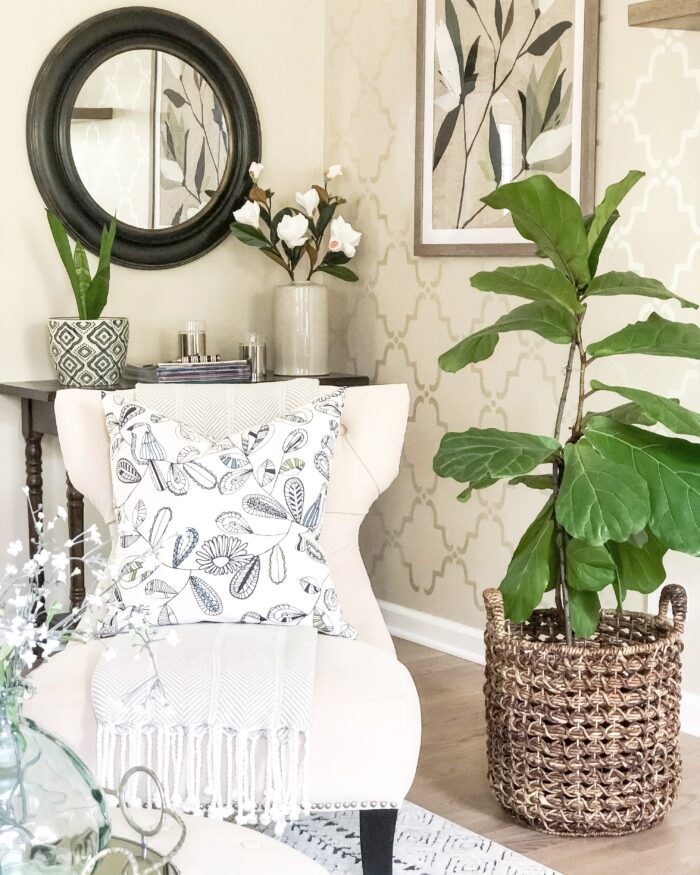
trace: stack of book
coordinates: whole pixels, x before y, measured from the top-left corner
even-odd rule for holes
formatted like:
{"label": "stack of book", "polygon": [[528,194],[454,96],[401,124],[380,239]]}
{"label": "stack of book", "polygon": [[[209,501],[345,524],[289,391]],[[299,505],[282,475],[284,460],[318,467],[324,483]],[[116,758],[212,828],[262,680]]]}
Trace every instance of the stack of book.
{"label": "stack of book", "polygon": [[251,382],[251,372],[250,363],[246,360],[233,360],[231,361],[199,362],[194,363],[184,362],[171,362],[150,364],[141,366],[127,364],[124,374],[126,380],[143,383],[168,383],[183,382],[192,383],[196,382],[209,383]]}

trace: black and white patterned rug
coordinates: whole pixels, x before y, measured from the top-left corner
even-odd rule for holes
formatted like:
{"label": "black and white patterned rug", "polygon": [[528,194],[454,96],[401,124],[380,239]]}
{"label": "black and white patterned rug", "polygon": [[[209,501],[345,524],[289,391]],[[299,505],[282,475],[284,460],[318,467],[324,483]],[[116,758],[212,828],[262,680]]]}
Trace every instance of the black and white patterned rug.
{"label": "black and white patterned rug", "polygon": [[[406,802],[399,813],[394,850],[394,875],[497,875],[559,875],[556,872],[416,805]],[[282,840],[288,845],[310,857],[325,868],[332,875],[361,875],[361,867],[358,814],[353,812],[328,815],[318,814],[298,822],[287,828]],[[272,828],[266,828],[265,832],[272,835]]]}

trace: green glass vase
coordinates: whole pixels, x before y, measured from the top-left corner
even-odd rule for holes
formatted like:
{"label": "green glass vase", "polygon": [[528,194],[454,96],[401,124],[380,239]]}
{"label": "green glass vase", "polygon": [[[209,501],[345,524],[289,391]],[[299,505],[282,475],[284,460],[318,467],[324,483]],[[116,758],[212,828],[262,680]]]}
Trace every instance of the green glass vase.
{"label": "green glass vase", "polygon": [[0,874],[6,875],[79,875],[88,860],[108,845],[111,835],[110,820],[102,791],[82,760],[59,739],[21,715],[21,691],[2,689],[0,693]]}

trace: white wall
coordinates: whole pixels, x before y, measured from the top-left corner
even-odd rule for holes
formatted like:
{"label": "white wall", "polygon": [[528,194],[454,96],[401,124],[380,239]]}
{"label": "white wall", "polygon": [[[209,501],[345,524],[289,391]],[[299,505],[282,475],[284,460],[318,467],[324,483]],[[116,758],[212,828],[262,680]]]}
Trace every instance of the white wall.
{"label": "white wall", "polygon": [[[0,263],[2,267],[2,317],[0,321],[0,381],[51,378],[52,370],[47,347],[46,320],[51,316],[75,314],[72,293],[46,224],[43,205],[30,172],[25,143],[25,113],[34,77],[47,53],[68,30],[86,18],[119,5],[109,0],[63,0],[59,3],[27,0],[2,4],[4,41],[0,59],[0,75],[5,83],[2,102],[3,135],[0,139],[0,192]],[[140,2],[187,15],[215,35],[235,57],[253,89],[261,120],[266,181],[282,198],[320,175],[323,157],[323,124],[324,0],[258,0],[254,3],[235,0],[160,0],[156,3]],[[203,318],[208,324],[210,350],[226,355],[234,353],[245,331],[255,328],[270,335],[272,285],[283,280],[260,254],[230,239],[204,258],[185,266],[163,271],[140,271],[115,267],[106,315],[122,315],[131,318],[130,361],[155,360],[174,355],[178,320]],[[19,403],[0,396],[0,488],[4,502],[0,514],[0,545],[25,533],[20,491],[23,480],[23,444],[19,431]],[[54,440],[46,440],[47,508],[62,500],[64,475]]]}

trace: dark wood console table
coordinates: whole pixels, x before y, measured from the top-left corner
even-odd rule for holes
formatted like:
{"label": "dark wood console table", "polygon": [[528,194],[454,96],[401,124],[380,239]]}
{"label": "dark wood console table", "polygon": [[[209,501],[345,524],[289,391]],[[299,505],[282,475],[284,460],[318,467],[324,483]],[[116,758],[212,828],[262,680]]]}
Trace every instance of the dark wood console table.
{"label": "dark wood console table", "polygon": [[[56,380],[41,381],[0,383],[0,394],[18,398],[20,402],[22,432],[25,442],[26,483],[29,493],[28,527],[29,531],[30,554],[34,555],[32,510],[36,511],[43,502],[42,449],[42,439],[44,435],[58,435],[54,410],[55,394],[62,388]],[[69,537],[73,538],[84,531],[84,505],[82,493],[78,492],[67,477],[67,504]],[[78,573],[70,577],[70,597],[71,607],[81,605],[85,595],[85,583],[82,565],[83,545],[79,543],[70,548],[71,571],[77,569]],[[369,385],[369,377],[332,373],[319,378],[321,385],[349,386]],[[284,380],[289,378],[270,375],[265,382]],[[119,388],[126,389],[135,387],[133,382],[123,382]]]}

